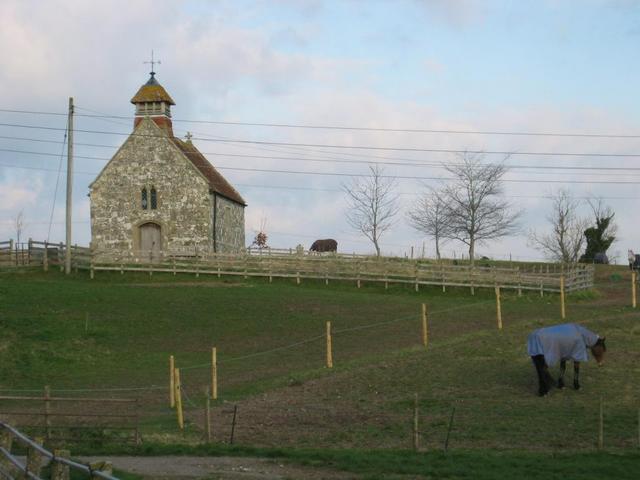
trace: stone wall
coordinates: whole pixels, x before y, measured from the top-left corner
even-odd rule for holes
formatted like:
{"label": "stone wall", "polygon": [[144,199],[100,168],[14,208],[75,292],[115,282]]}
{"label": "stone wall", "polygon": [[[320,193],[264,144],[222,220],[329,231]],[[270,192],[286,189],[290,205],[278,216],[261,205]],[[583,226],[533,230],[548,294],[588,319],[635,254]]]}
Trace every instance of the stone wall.
{"label": "stone wall", "polygon": [[245,248],[244,207],[219,195],[215,194],[215,198],[214,203],[216,207],[215,212],[215,233],[216,237],[215,244],[216,253],[236,253]]}
{"label": "stone wall", "polygon": [[[162,250],[169,253],[195,249],[212,250],[213,244],[212,206],[208,182],[156,124],[146,117],[135,130],[136,136],[130,136],[90,187],[92,240],[91,245],[93,251],[136,251],[139,247],[139,226],[147,222],[157,223],[161,228]],[[144,186],[150,191],[152,185],[157,191],[157,209],[152,211],[150,204],[145,211],[141,205],[141,193]],[[153,138],[138,136],[150,134]],[[244,229],[241,237],[244,244]]]}

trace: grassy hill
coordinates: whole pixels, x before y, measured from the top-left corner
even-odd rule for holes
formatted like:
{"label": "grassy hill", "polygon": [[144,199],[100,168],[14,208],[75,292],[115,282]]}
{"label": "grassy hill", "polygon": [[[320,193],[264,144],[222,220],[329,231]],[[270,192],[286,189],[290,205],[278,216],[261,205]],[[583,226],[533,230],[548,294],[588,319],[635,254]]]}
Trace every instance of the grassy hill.
{"label": "grassy hill", "polygon": [[[306,282],[299,286],[283,280],[272,284],[257,280],[220,280],[209,277],[99,273],[94,281],[81,273],[66,277],[54,272],[2,272],[0,280],[0,392],[39,390],[46,384],[59,392],[88,389],[151,388],[147,390],[72,393],[86,395],[141,396],[145,411],[145,437],[151,441],[197,442],[201,435],[203,392],[209,381],[208,365],[212,345],[218,347],[220,398],[214,408],[214,439],[225,442],[230,435],[230,404],[239,406],[235,442],[266,447],[410,449],[414,394],[419,394],[421,446],[428,450],[443,449],[454,407],[448,448],[545,451],[592,451],[597,439],[599,400],[602,395],[605,409],[605,447],[620,450],[637,447],[640,367],[640,313],[630,308],[629,275],[623,268],[605,267],[598,270],[596,291],[567,296],[567,321],[577,321],[606,336],[610,351],[604,368],[590,362],[582,367],[582,390],[554,390],[548,398],[536,398],[536,377],[525,349],[526,336],[533,328],[560,322],[557,296],[503,294],[503,331],[496,330],[494,291],[477,290],[473,297],[467,289],[422,289],[418,294],[409,287],[392,287],[387,291],[380,286]],[[188,423],[186,437],[178,436],[172,411],[165,405],[169,355],[174,354],[183,374]],[[325,369],[324,322],[333,322],[334,369]],[[426,351],[420,344],[420,303],[428,304],[430,342]]]}

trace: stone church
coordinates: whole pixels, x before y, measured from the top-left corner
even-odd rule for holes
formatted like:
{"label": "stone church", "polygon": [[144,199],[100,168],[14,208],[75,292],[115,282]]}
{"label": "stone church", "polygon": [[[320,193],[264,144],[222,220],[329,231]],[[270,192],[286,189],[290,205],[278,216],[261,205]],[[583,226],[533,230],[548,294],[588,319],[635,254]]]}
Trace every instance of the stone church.
{"label": "stone church", "polygon": [[151,72],[149,79],[130,100],[136,107],[133,131],[90,186],[91,248],[96,254],[109,253],[130,253],[158,258],[163,254],[191,255],[196,252],[209,252],[230,253],[239,251],[245,247],[244,215],[245,201],[235,188],[216,170],[190,140],[189,135],[184,141],[174,137],[170,109],[175,103]]}

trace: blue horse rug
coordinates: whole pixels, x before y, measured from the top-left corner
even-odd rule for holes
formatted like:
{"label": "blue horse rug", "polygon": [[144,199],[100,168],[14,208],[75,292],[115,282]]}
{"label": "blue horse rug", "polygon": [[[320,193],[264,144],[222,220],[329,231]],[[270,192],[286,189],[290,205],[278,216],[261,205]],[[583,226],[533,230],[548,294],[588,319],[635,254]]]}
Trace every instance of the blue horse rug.
{"label": "blue horse rug", "polygon": [[561,360],[573,360],[577,362],[586,362],[588,358],[587,348],[595,345],[598,339],[598,335],[583,327],[577,324],[571,323],[563,324],[539,329],[531,333],[528,338],[527,343],[528,352],[530,356],[540,355],[544,355],[545,361],[548,366],[556,365]]}

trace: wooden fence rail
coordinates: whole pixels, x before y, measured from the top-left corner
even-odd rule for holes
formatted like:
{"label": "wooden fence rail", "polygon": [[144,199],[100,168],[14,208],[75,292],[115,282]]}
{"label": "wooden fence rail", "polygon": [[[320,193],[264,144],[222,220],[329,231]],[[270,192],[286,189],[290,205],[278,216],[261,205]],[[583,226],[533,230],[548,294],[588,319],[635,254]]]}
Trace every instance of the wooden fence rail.
{"label": "wooden fence rail", "polygon": [[560,292],[560,278],[564,276],[566,293],[593,287],[594,268],[589,265],[577,265],[551,272],[544,271],[541,265],[527,270],[497,266],[476,266],[443,264],[430,261],[395,258],[302,255],[284,256],[271,256],[204,254],[192,258],[153,252],[148,255],[117,255],[107,252],[77,254],[74,264],[76,269],[89,269],[93,275],[99,271],[139,272],[185,273],[199,275],[233,276],[295,279],[297,284],[306,279],[355,282],[359,286],[365,282],[413,285],[417,291],[420,286],[463,287],[472,288],[492,288],[496,286],[521,291]]}
{"label": "wooden fence rail", "polygon": [[[119,480],[112,475],[112,465],[108,462],[100,462],[96,464],[87,465],[70,460],[68,451],[60,450],[51,452],[43,447],[41,439],[32,440],[15,428],[4,422],[0,422],[0,478],[16,479],[45,480],[40,476],[44,461],[49,461],[51,468],[51,476],[46,478],[61,480],[69,480],[71,471],[79,472],[91,479]],[[22,462],[19,458],[11,453],[14,440],[27,449],[26,462]]]}
{"label": "wooden fence rail", "polygon": [[[452,262],[394,257],[378,257],[346,254],[323,254],[293,249],[249,249],[239,254],[210,253],[193,247],[178,251],[162,252],[154,251],[123,254],[106,251],[92,251],[88,248],[74,245],[71,249],[72,265],[75,270],[89,270],[92,276],[99,271],[181,273],[200,275],[232,276],[294,279],[298,284],[305,279],[323,280],[327,285],[330,281],[349,281],[361,286],[363,282],[382,283],[387,287],[391,284],[411,284],[417,291],[421,286],[460,287],[469,288],[473,294],[476,288],[500,288],[521,291],[538,291],[542,294],[560,292],[560,280],[563,276],[566,293],[592,288],[594,280],[593,265],[525,264],[515,267],[498,264],[491,265],[480,259],[475,266],[457,264]],[[62,268],[66,252],[64,245],[30,240],[19,248],[12,242],[0,242],[0,265],[41,265],[45,271],[51,266]]]}
{"label": "wooden fence rail", "polygon": [[[67,397],[51,396],[49,387],[44,387],[44,396],[10,396],[0,395],[0,403],[7,405],[0,410],[0,420],[18,423],[21,428],[32,428],[42,432],[47,440],[83,440],[53,434],[54,431],[93,430],[98,431],[104,436],[106,432],[123,432],[117,435],[117,441],[131,441],[138,445],[142,441],[139,428],[140,412],[140,403],[138,398],[104,398],[82,397]],[[59,404],[70,406],[64,411],[59,411],[54,408]],[[91,410],[76,407],[79,405],[92,405]],[[35,404],[41,404],[40,408]],[[125,432],[131,432],[125,436]]]}

